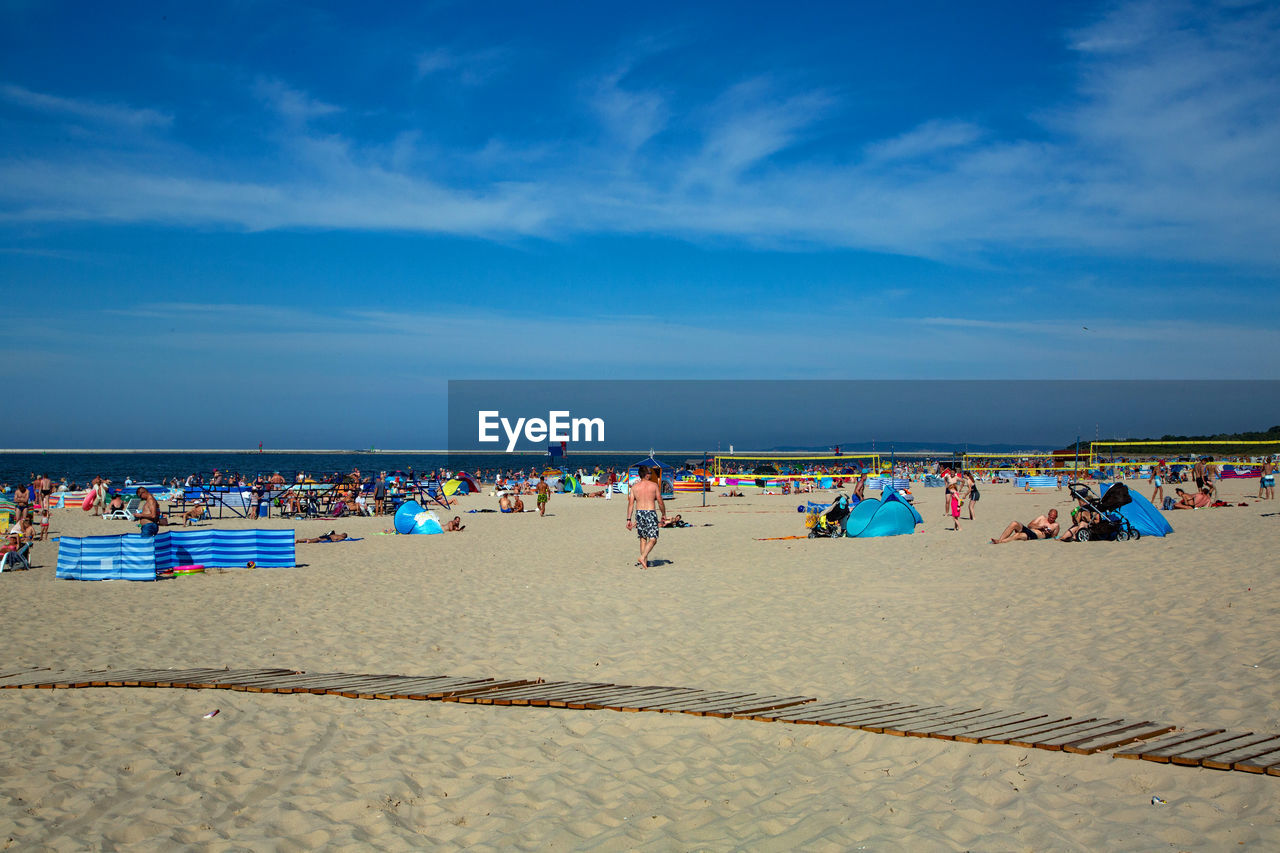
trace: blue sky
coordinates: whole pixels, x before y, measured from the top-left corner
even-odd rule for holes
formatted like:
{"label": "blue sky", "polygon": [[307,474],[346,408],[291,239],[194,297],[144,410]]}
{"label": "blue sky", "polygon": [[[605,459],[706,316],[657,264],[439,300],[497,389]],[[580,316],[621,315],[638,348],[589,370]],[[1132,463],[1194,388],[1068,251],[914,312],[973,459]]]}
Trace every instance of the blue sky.
{"label": "blue sky", "polygon": [[0,13],[0,280],[6,286],[10,365],[56,404],[49,416],[5,415],[5,446],[442,446],[447,378],[1280,378],[1280,11],[1274,3],[1026,3],[778,4],[149,4],[141,6],[7,2]]}

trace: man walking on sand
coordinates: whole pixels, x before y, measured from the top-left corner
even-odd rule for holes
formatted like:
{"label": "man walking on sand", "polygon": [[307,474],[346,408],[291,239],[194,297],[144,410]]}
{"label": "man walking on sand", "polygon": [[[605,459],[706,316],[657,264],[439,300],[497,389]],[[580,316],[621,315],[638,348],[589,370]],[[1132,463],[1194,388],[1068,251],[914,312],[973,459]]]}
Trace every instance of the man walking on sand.
{"label": "man walking on sand", "polygon": [[628,491],[626,528],[630,530],[634,528],[640,541],[640,558],[637,564],[646,570],[649,566],[648,558],[658,539],[660,522],[666,520],[665,505],[662,499],[660,487],[650,479],[650,467],[641,465],[638,469],[639,480],[630,486]]}
{"label": "man walking on sand", "polygon": [[538,510],[540,517],[545,516],[545,509],[550,497],[551,491],[549,485],[546,481],[545,476],[541,476],[539,480],[536,491],[536,501]]}

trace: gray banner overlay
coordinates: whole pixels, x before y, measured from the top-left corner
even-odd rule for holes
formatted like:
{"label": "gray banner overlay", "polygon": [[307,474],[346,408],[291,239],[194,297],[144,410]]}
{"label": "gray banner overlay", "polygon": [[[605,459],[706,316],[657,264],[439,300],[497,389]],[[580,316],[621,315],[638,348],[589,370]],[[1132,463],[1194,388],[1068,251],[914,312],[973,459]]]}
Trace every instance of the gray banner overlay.
{"label": "gray banner overlay", "polygon": [[[999,448],[1056,449],[1076,440],[1154,438],[1265,430],[1280,423],[1280,380],[1185,381],[743,380],[451,380],[448,384],[448,450],[459,452],[490,451],[541,452],[566,437],[571,452],[648,450],[769,450],[824,451],[838,444],[849,453],[868,448],[938,450]],[[488,427],[489,442],[480,441],[482,412]]]}

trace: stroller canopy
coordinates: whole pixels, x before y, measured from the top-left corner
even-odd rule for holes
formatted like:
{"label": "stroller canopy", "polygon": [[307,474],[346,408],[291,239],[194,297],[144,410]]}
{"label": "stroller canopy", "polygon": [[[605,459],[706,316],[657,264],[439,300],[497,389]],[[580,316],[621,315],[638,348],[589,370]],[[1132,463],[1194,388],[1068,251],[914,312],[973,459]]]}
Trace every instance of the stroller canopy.
{"label": "stroller canopy", "polygon": [[1114,512],[1131,503],[1133,495],[1125,484],[1119,482],[1111,484],[1108,488],[1104,488],[1102,496],[1098,502],[1098,507],[1105,512]]}

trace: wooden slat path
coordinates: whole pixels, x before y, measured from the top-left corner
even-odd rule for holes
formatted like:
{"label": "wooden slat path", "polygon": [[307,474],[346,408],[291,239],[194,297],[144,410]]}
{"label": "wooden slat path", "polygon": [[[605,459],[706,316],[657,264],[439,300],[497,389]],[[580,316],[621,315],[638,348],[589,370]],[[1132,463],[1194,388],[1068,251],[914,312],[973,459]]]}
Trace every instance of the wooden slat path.
{"label": "wooden slat path", "polygon": [[772,722],[844,727],[876,733],[973,743],[1000,744],[1080,754],[1107,752],[1114,756],[1176,765],[1280,776],[1280,734],[1217,729],[1181,730],[1172,725],[1140,719],[1077,717],[941,705],[920,705],[864,697],[816,701],[813,697],[774,695],[673,686],[642,686],[605,683],[441,676],[415,676],[303,671],[287,669],[110,669],[67,671],[17,665],[0,667],[0,689],[66,689],[96,687],[137,687],[222,689],[258,693],[327,695],[361,699],[442,701],[479,705],[671,713]]}

